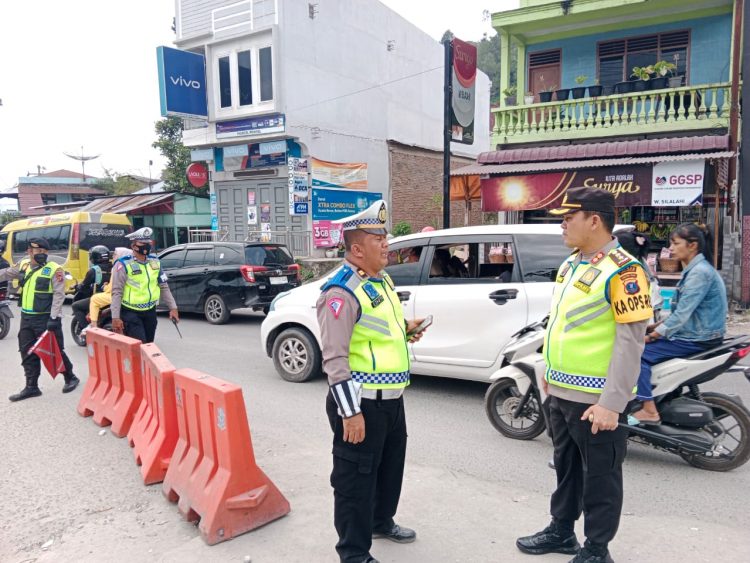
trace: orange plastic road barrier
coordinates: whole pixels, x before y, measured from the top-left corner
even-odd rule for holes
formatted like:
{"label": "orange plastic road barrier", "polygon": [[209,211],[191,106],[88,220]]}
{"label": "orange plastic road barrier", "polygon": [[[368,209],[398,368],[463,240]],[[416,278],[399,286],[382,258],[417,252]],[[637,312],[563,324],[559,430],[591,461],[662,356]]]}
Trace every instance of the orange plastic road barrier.
{"label": "orange plastic road barrier", "polygon": [[77,408],[78,412],[81,416],[92,416],[95,423],[101,426],[111,425],[111,432],[119,437],[124,437],[128,432],[142,397],[141,374],[140,341],[97,328],[91,328],[86,335],[89,364],[89,376]]}
{"label": "orange plastic road barrier", "polygon": [[178,510],[189,521],[200,520],[199,527],[203,539],[210,545],[227,540],[284,516],[290,511],[289,503],[273,483],[256,465],[242,392],[238,386],[191,369],[179,369],[175,374],[175,385],[179,438],[162,486],[163,493],[172,502],[178,501]]}
{"label": "orange plastic road barrier", "polygon": [[143,397],[128,433],[128,442],[134,449],[134,455],[146,485],[163,481],[177,441],[178,433],[174,385],[174,374],[175,368],[154,344],[141,345]]}

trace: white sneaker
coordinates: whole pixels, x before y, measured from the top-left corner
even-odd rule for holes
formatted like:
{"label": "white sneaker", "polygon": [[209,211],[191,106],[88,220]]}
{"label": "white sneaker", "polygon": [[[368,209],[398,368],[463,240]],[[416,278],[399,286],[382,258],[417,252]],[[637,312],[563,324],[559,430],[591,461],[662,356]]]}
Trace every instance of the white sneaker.
{"label": "white sneaker", "polygon": [[85,336],[88,330],[94,326],[93,324],[89,324],[81,330],[81,336]]}

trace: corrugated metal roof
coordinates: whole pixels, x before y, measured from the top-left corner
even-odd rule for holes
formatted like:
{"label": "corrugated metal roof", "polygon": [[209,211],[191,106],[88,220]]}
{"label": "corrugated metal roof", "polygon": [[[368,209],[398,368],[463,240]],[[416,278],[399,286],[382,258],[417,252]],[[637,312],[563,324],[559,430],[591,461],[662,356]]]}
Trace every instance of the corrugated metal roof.
{"label": "corrugated metal roof", "polygon": [[84,207],[81,211],[104,213],[102,212],[117,213],[124,213],[152,206],[170,199],[173,197],[173,193],[159,193],[161,194],[134,195],[100,198],[93,201]]}
{"label": "corrugated metal roof", "polygon": [[481,153],[477,159],[478,164],[498,164],[560,160],[568,160],[602,158],[637,155],[644,156],[662,154],[728,150],[729,146],[729,135],[705,135],[703,136],[635,140],[597,143],[563,145],[502,150]]}
{"label": "corrugated metal roof", "polygon": [[694,153],[674,155],[666,155],[605,159],[575,160],[566,160],[550,162],[530,162],[514,164],[474,164],[451,171],[451,176],[502,174],[534,172],[591,168],[660,162],[692,160],[699,159],[716,159],[729,158],[735,155],[730,150],[721,152],[701,153]]}

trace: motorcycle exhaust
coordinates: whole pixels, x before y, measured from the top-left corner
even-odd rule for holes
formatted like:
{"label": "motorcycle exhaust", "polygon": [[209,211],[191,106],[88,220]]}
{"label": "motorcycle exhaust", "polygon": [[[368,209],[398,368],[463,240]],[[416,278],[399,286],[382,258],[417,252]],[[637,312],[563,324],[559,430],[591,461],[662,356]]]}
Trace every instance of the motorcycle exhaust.
{"label": "motorcycle exhaust", "polygon": [[[713,455],[714,441],[701,432],[695,431],[675,429],[666,425],[653,426],[654,429],[650,429],[643,426],[633,426],[626,423],[619,423],[619,426],[626,429],[631,435],[641,437],[648,440],[655,445],[666,448],[682,451],[686,453],[693,454]],[[668,435],[669,432],[675,432],[672,436]]]}

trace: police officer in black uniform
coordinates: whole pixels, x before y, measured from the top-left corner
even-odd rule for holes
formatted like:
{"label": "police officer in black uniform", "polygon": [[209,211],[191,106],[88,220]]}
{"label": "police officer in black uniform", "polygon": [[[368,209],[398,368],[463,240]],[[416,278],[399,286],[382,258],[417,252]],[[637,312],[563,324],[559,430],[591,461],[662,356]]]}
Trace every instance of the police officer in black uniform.
{"label": "police officer in black uniform", "polygon": [[14,266],[0,270],[0,281],[18,279],[23,290],[21,298],[21,322],[18,336],[19,348],[26,379],[26,386],[18,393],[10,396],[9,400],[13,402],[42,395],[38,385],[41,368],[40,358],[35,354],[29,354],[29,350],[46,330],[52,331],[56,337],[65,367],[63,393],[72,392],[77,386],[80,380],[73,374],[73,365],[64,351],[64,344],[62,328],[62,307],[65,297],[65,280],[63,268],[54,262],[48,260],[49,243],[44,238],[31,238],[27,246],[31,264],[22,271]]}

